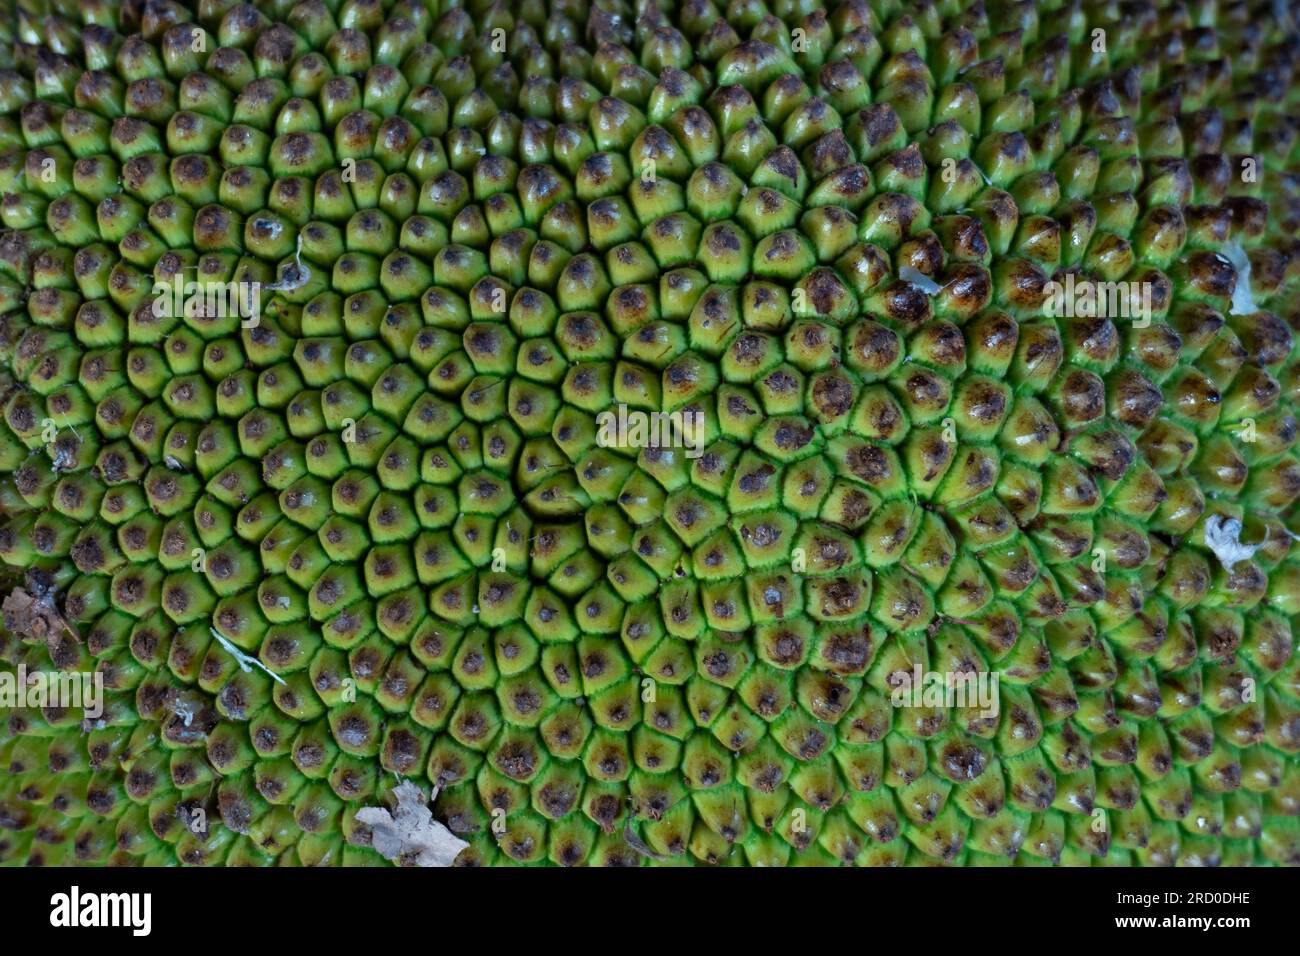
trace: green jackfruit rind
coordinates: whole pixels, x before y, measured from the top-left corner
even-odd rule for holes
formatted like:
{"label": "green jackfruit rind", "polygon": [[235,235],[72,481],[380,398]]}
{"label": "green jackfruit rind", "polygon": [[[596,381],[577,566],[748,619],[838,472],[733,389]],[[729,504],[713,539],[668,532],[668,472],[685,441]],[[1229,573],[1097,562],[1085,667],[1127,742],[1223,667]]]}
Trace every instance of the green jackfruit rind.
{"label": "green jackfruit rind", "polygon": [[457,864],[1293,864],[1300,860],[1300,680],[1292,626],[1299,615],[1296,304],[1295,48],[1286,11],[1273,3],[1157,5],[1135,17],[1063,4],[639,4],[614,0],[371,6],[331,2],[293,6],[24,5],[0,35],[0,385],[0,559],[9,570],[0,673],[98,673],[103,708],[13,708],[0,734],[0,863],[382,864],[356,811],[388,801],[392,772],[436,791],[434,815],[469,843]]}

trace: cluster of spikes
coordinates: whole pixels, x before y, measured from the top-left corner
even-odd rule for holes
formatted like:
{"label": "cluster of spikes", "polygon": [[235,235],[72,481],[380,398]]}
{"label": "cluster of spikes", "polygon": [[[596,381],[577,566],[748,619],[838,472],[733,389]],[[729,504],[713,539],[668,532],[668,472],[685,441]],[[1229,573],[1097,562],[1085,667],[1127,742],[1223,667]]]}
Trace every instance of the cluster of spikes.
{"label": "cluster of spikes", "polygon": [[[401,780],[419,786],[438,823],[464,842],[457,865],[1258,865],[1300,863],[1300,534],[1296,325],[1300,325],[1300,29],[1288,0],[413,0],[10,0],[0,30],[0,557],[9,571],[0,679],[0,862],[14,864],[293,865],[413,863],[369,824]],[[12,706],[16,677],[101,681],[99,705]],[[677,416],[657,444],[608,427],[603,413]],[[1077,309],[1054,291],[1119,288]]]}

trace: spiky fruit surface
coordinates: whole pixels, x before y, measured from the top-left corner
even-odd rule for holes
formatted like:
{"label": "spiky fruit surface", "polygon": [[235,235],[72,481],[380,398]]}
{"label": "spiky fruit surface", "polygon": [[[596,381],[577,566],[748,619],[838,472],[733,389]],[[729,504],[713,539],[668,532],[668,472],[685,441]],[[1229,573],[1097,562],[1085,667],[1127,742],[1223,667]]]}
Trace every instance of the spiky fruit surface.
{"label": "spiky fruit surface", "polygon": [[[991,864],[1279,864],[1300,862],[1300,725],[1297,407],[1297,33],[1287,2],[640,1],[216,0],[21,0],[0,33],[0,283],[5,427],[0,430],[0,554],[22,584],[6,604],[5,673],[97,672],[106,688],[99,719],[56,706],[7,711],[0,750],[0,860],[11,863],[382,864],[358,810],[383,804],[396,776],[436,789],[435,816],[470,843],[458,863]],[[609,444],[598,415],[616,410],[701,415],[694,448]],[[1114,282],[1140,309],[1066,315],[1048,283]],[[896,693],[915,668],[996,691],[984,701]]]}

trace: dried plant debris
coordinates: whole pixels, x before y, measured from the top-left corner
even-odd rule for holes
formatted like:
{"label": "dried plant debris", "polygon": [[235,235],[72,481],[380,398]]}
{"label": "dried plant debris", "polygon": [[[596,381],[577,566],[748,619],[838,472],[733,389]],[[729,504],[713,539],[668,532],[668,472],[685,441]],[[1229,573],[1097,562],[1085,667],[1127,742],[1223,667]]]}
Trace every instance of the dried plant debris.
{"label": "dried plant debris", "polygon": [[263,671],[279,684],[286,684],[285,680],[256,658],[242,652],[239,648],[213,628],[210,628],[210,632],[219,643],[237,662],[243,671],[248,672],[253,667],[257,667]]}
{"label": "dried plant debris", "polygon": [[1216,556],[1227,571],[1231,572],[1238,563],[1251,560],[1257,551],[1264,547],[1265,541],[1253,544],[1242,543],[1240,539],[1243,528],[1241,520],[1236,518],[1226,518],[1216,513],[1205,520],[1205,543]]}
{"label": "dried plant debris", "polygon": [[5,626],[9,631],[30,642],[44,643],[54,652],[68,634],[80,643],[80,636],[64,617],[57,606],[55,586],[43,572],[31,569],[26,575],[24,585],[17,586],[5,598],[1,607]]}
{"label": "dried plant debris", "polygon": [[382,807],[367,807],[357,811],[356,820],[371,828],[372,847],[387,859],[404,866],[437,867],[450,867],[459,854],[469,844],[454,835],[443,825],[434,819],[422,790],[411,781],[404,781],[391,791],[397,805],[393,811]]}
{"label": "dried plant debris", "polygon": [[920,290],[925,295],[932,296],[941,291],[943,287],[929,276],[910,266],[903,266],[899,271],[899,278],[911,284]]}
{"label": "dried plant debris", "polygon": [[665,859],[662,855],[654,851],[646,841],[637,833],[629,819],[624,828],[624,840],[635,852],[644,857],[661,861]]}
{"label": "dried plant debris", "polygon": [[1250,315],[1260,311],[1251,292],[1251,262],[1245,249],[1236,240],[1230,240],[1222,246],[1222,255],[1236,270],[1236,282],[1233,288],[1230,310],[1231,315]]}

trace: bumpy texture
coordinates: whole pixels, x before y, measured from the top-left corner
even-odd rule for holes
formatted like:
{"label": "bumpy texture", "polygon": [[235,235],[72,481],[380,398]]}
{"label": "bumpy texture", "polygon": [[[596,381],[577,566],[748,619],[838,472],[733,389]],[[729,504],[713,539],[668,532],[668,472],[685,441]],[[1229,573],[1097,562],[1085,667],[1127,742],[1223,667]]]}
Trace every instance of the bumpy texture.
{"label": "bumpy texture", "polygon": [[[1292,3],[939,0],[465,0],[265,0],[10,0],[0,27],[1,556],[8,567],[2,674],[100,673],[103,714],[55,704],[4,711],[0,753],[0,861],[21,864],[426,864],[467,840],[457,864],[1295,864],[1300,861],[1300,567],[1297,457],[1300,43]],[[600,412],[698,412],[703,450],[601,442]],[[1125,285],[1151,312],[1063,315],[1048,281]],[[996,683],[996,706],[896,693],[916,671]]]}

